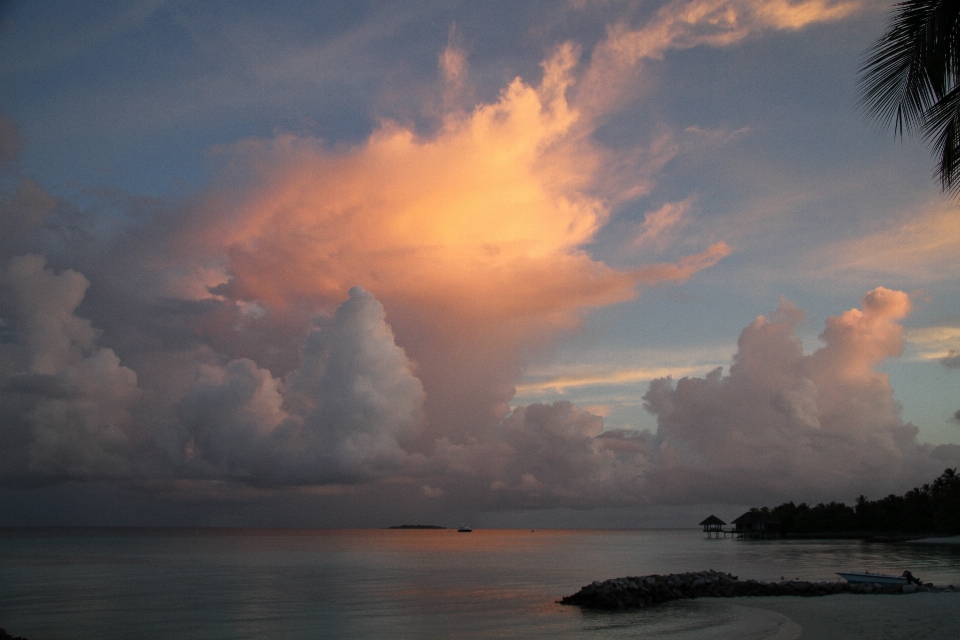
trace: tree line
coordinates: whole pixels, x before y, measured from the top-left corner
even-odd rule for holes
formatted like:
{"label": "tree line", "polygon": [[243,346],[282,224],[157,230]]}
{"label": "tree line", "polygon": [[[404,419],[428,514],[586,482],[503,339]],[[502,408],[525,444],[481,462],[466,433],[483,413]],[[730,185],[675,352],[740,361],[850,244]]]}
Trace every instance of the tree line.
{"label": "tree line", "polygon": [[861,494],[852,507],[840,502],[820,503],[813,506],[803,503],[796,505],[791,501],[772,508],[763,507],[758,510],[769,514],[780,521],[782,533],[832,533],[855,532],[888,533],[939,533],[949,535],[960,535],[960,476],[955,469],[947,469],[931,483],[911,489],[902,495],[892,494],[878,500],[869,500]]}

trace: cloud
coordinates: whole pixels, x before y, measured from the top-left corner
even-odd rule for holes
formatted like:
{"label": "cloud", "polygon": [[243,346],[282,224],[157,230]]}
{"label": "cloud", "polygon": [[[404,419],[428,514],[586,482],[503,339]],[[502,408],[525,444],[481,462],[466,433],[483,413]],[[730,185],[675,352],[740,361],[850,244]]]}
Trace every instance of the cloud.
{"label": "cloud", "polygon": [[0,112],[0,169],[12,163],[19,157],[24,145],[24,141],[18,127],[15,122],[5,115]]}
{"label": "cloud", "polygon": [[437,444],[435,456],[446,472],[433,484],[445,484],[456,489],[456,494],[468,496],[484,508],[501,509],[635,504],[642,500],[643,472],[649,452],[649,433],[625,432],[602,432],[602,418],[580,409],[565,400],[551,404],[535,404],[517,408],[498,424],[467,442],[459,445],[443,438]]}
{"label": "cloud", "polygon": [[593,50],[590,66],[575,102],[593,114],[606,111],[623,98],[623,92],[611,91],[611,87],[624,86],[623,80],[633,74],[641,61],[662,59],[668,51],[689,49],[701,46],[724,47],[741,41],[751,35],[768,29],[794,31],[813,24],[843,19],[858,11],[863,4],[860,0],[832,2],[828,0],[802,0],[795,2],[784,0],[676,0],[666,4],[642,26],[635,28],[622,21],[607,28],[607,38]]}
{"label": "cloud", "polygon": [[[220,258],[229,281],[213,289],[216,294],[239,304],[255,303],[266,312],[261,322],[267,324],[295,314],[329,313],[355,284],[371,292],[384,306],[397,340],[417,366],[427,397],[428,429],[462,440],[474,429],[504,417],[526,354],[551,341],[557,333],[579,325],[584,309],[612,304],[635,297],[637,286],[684,280],[727,255],[729,248],[721,242],[672,264],[618,271],[583,250],[608,220],[619,192],[610,192],[605,182],[606,157],[583,129],[593,127],[565,98],[575,79],[578,50],[565,44],[543,63],[543,78],[536,87],[514,78],[495,102],[448,113],[438,131],[425,135],[387,121],[362,145],[331,149],[318,140],[291,136],[241,143],[226,151],[234,166],[173,242],[175,252],[192,261],[205,254],[213,264]],[[454,53],[448,52],[448,72],[461,68]]]}
{"label": "cloud", "polygon": [[30,231],[42,224],[56,208],[57,200],[44,191],[36,182],[28,178],[23,178],[18,185],[15,192],[0,195],[0,233],[9,235],[23,233]]}
{"label": "cloud", "polygon": [[[620,85],[609,73],[680,48],[727,45],[761,29],[791,29],[844,16],[851,3],[697,2],[669,4],[642,28],[614,26],[581,69],[579,47],[563,44],[545,62],[539,84],[513,79],[495,100],[460,110],[468,65],[462,51],[451,44],[440,58],[449,91],[442,124],[430,132],[386,120],[362,143],[336,147],[316,138],[288,135],[245,141],[216,152],[228,167],[209,191],[91,241],[98,260],[61,247],[55,265],[87,260],[90,269],[53,271],[39,255],[15,257],[4,273],[0,320],[0,392],[3,425],[0,470],[5,483],[112,478],[166,495],[244,495],[285,486],[332,494],[403,484],[431,503],[486,508],[584,507],[714,499],[740,502],[759,495],[795,498],[794,489],[832,498],[857,486],[869,490],[927,479],[951,453],[916,443],[916,429],[902,421],[880,362],[900,354],[910,299],[903,293],[877,288],[856,308],[828,321],[822,350],[805,356],[794,333],[802,314],[789,303],[744,330],[733,368],[675,382],[664,371],[629,365],[515,386],[532,355],[578,324],[587,310],[636,297],[638,287],[685,281],[733,251],[724,241],[673,262],[613,268],[586,250],[621,203],[648,192],[658,171],[678,150],[669,134],[631,155],[610,154],[591,137],[609,105],[588,101]],[[659,421],[657,433],[604,429],[602,416],[567,402],[512,407],[516,392],[638,382],[656,377],[644,399]],[[690,197],[647,214],[636,248],[660,251],[693,215]],[[26,181],[4,204],[4,217],[37,226],[54,205],[35,184]]]}
{"label": "cloud", "polygon": [[2,274],[2,285],[6,302],[0,310],[11,327],[11,339],[0,345],[0,410],[3,420],[0,474],[6,482],[29,484],[54,480],[127,477],[133,471],[129,465],[131,410],[141,396],[135,372],[122,365],[112,350],[95,346],[95,332],[88,321],[73,315],[90,283],[79,273],[69,270],[57,273],[47,267],[42,256],[28,255],[12,259]]}
{"label": "cloud", "polygon": [[822,265],[821,270],[830,273],[832,277],[865,277],[929,283],[957,279],[960,275],[960,266],[955,258],[960,252],[960,227],[955,206],[937,201],[917,211],[905,216],[898,222],[880,230],[824,247],[810,263]]}
{"label": "cloud", "polygon": [[663,500],[725,500],[830,499],[857,492],[877,495],[928,477],[943,465],[943,457],[957,457],[949,449],[916,444],[917,427],[903,422],[887,376],[875,369],[884,359],[900,355],[904,347],[903,329],[899,322],[911,309],[908,294],[879,287],[865,295],[861,307],[828,319],[821,337],[825,346],[806,356],[795,333],[804,313],[785,300],[771,318],[759,317],[740,336],[737,355],[726,377],[719,368],[703,378],[656,379],[644,397],[650,411],[657,416],[658,461],[646,477]]}
{"label": "cloud", "polygon": [[188,437],[184,445],[185,462],[205,476],[265,484],[329,484],[357,482],[398,472],[411,460],[399,443],[422,426],[423,390],[385,320],[383,308],[371,294],[356,286],[330,319],[307,335],[300,349],[300,366],[281,381],[248,359],[233,360],[224,367],[201,367],[197,381],[178,404],[178,416]]}
{"label": "cloud", "polygon": [[748,3],[748,10],[754,14],[756,22],[762,25],[781,30],[797,30],[816,23],[836,21],[848,17],[862,8],[865,4],[859,0],[836,1],[824,0],[791,1],[787,0],[768,0]]}
{"label": "cloud", "polygon": [[960,327],[945,325],[913,329],[907,332],[906,337],[907,341],[919,351],[918,357],[922,360],[936,360],[949,369],[958,366],[957,357],[960,352]]}
{"label": "cloud", "polygon": [[[87,252],[47,244],[61,262],[80,262],[97,286],[75,270],[52,272],[38,254],[12,260],[7,284],[17,290],[3,316],[5,391],[16,395],[17,452],[33,448],[34,472],[52,479],[118,476],[153,482],[238,482],[248,485],[328,485],[416,477],[453,496],[435,475],[461,464],[444,451],[495,452],[503,444],[490,434],[509,422],[521,434],[525,409],[509,410],[515,384],[529,355],[581,321],[583,310],[631,299],[638,286],[685,280],[730,252],[722,242],[674,264],[617,270],[584,251],[624,193],[606,181],[607,156],[587,134],[594,125],[566,99],[577,75],[578,48],[567,43],[543,62],[543,79],[535,86],[515,78],[493,102],[447,112],[440,129],[426,135],[387,120],[362,144],[331,148],[318,139],[281,135],[272,140],[249,140],[219,151],[229,164],[216,185],[169,211],[150,202],[135,223],[89,234]],[[23,181],[3,218],[39,224],[54,204],[33,182]],[[465,83],[466,59],[451,45],[442,59],[449,86]],[[549,414],[584,425],[597,417],[572,408]],[[91,320],[75,314],[84,298]],[[581,438],[560,424],[562,438]],[[85,387],[73,379],[81,371],[88,376]]]}
{"label": "cloud", "polygon": [[690,197],[678,202],[668,202],[655,211],[650,212],[646,214],[638,236],[634,240],[633,244],[638,248],[651,247],[659,248],[666,244],[668,235],[676,232],[688,223],[694,198]]}
{"label": "cloud", "polygon": [[[908,294],[879,287],[864,296],[861,306],[826,320],[821,348],[807,356],[795,334],[804,314],[785,299],[770,318],[760,317],[742,332],[728,376],[719,368],[703,377],[655,378],[642,400],[657,419],[657,431],[604,430],[602,417],[565,401],[524,406],[463,425],[438,424],[417,364],[399,345],[380,301],[359,286],[349,290],[347,299],[300,337],[298,365],[281,377],[243,356],[224,363],[196,360],[194,376],[169,411],[149,412],[157,392],[144,393],[135,374],[108,348],[99,347],[93,325],[74,314],[90,283],[76,271],[54,272],[39,255],[13,259],[3,274],[3,316],[12,338],[0,345],[0,411],[3,422],[0,462],[4,484],[20,486],[65,480],[114,479],[163,495],[243,495],[245,488],[322,487],[339,495],[350,486],[376,487],[378,483],[416,483],[420,497],[441,505],[488,509],[618,506],[658,503],[836,499],[860,492],[876,496],[921,481],[958,460],[956,447],[919,444],[916,427],[902,421],[887,376],[876,371],[884,360],[901,355],[905,342],[901,321],[912,308]],[[490,411],[492,404],[470,406],[470,410]]]}
{"label": "cloud", "polygon": [[53,375],[65,367],[82,359],[83,355],[94,348],[95,333],[89,321],[75,316],[73,312],[81,302],[90,283],[82,274],[69,269],[58,274],[47,268],[45,259],[37,254],[13,258],[6,269],[3,282],[9,290],[12,317],[16,335],[11,352],[17,356],[16,368],[28,373]]}
{"label": "cloud", "polygon": [[705,251],[699,254],[684,257],[675,263],[658,263],[645,266],[635,271],[639,279],[654,284],[668,282],[685,282],[698,272],[715,265],[722,259],[732,253],[733,249],[725,242],[721,241],[713,244]]}
{"label": "cloud", "polygon": [[770,318],[760,317],[743,331],[728,376],[719,368],[704,377],[654,379],[643,399],[657,419],[657,433],[603,429],[602,418],[566,401],[517,407],[498,423],[476,432],[462,443],[440,436],[421,469],[431,487],[486,509],[611,506],[657,503],[743,502],[849,499],[860,492],[878,496],[924,480],[960,459],[956,446],[918,444],[916,427],[903,421],[886,375],[876,370],[886,359],[901,355],[905,341],[901,321],[912,308],[907,294],[879,287],[864,296],[860,307],[827,319],[821,337],[824,347],[805,355],[795,332],[805,314],[785,299]]}

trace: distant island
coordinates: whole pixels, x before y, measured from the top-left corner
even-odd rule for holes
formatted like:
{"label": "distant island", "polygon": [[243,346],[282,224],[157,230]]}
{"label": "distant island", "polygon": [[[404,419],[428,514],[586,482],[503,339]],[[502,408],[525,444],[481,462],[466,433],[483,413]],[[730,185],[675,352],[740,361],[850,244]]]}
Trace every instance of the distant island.
{"label": "distant island", "polygon": [[388,527],[390,529],[446,529],[446,527],[435,525],[425,525],[417,524],[413,525],[407,524],[401,525],[396,525]]}
{"label": "distant island", "polygon": [[863,494],[857,498],[855,506],[848,506],[842,502],[820,503],[813,506],[803,503],[796,505],[791,501],[772,508],[764,507],[751,509],[751,511],[767,514],[779,523],[781,534],[785,537],[859,537],[896,540],[922,537],[926,535],[960,535],[960,476],[955,469],[947,469],[931,483],[913,489],[902,495],[892,495],[876,500],[868,500]]}

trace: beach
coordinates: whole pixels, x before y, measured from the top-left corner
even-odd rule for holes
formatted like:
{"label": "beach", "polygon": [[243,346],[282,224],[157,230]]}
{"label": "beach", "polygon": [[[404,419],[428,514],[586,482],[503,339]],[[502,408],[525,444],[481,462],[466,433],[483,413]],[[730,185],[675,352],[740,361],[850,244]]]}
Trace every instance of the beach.
{"label": "beach", "polygon": [[926,640],[953,639],[960,637],[960,593],[920,593],[898,596],[844,594],[818,598],[788,597],[746,598],[738,600],[734,606],[760,610],[765,613],[753,619],[768,620],[768,626],[754,626],[756,635],[746,637],[771,638],[778,640],[823,640],[859,638],[884,639],[898,639],[908,637],[922,638]]}
{"label": "beach", "polygon": [[954,545],[952,546],[960,545],[960,536],[951,536],[947,537],[928,537],[909,541],[910,544],[919,544],[942,545]]}

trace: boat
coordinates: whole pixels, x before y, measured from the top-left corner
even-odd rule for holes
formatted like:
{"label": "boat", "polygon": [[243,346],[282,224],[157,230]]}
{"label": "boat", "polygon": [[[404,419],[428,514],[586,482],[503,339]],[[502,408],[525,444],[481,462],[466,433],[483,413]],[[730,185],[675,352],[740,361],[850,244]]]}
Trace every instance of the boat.
{"label": "boat", "polygon": [[463,533],[471,532],[474,531],[470,528],[466,526],[460,526],[457,530],[458,532]]}
{"label": "boat", "polygon": [[897,585],[904,585],[908,584],[908,578],[905,576],[899,576],[864,571],[860,572],[837,572],[837,575],[842,577],[850,583],[890,584]]}

